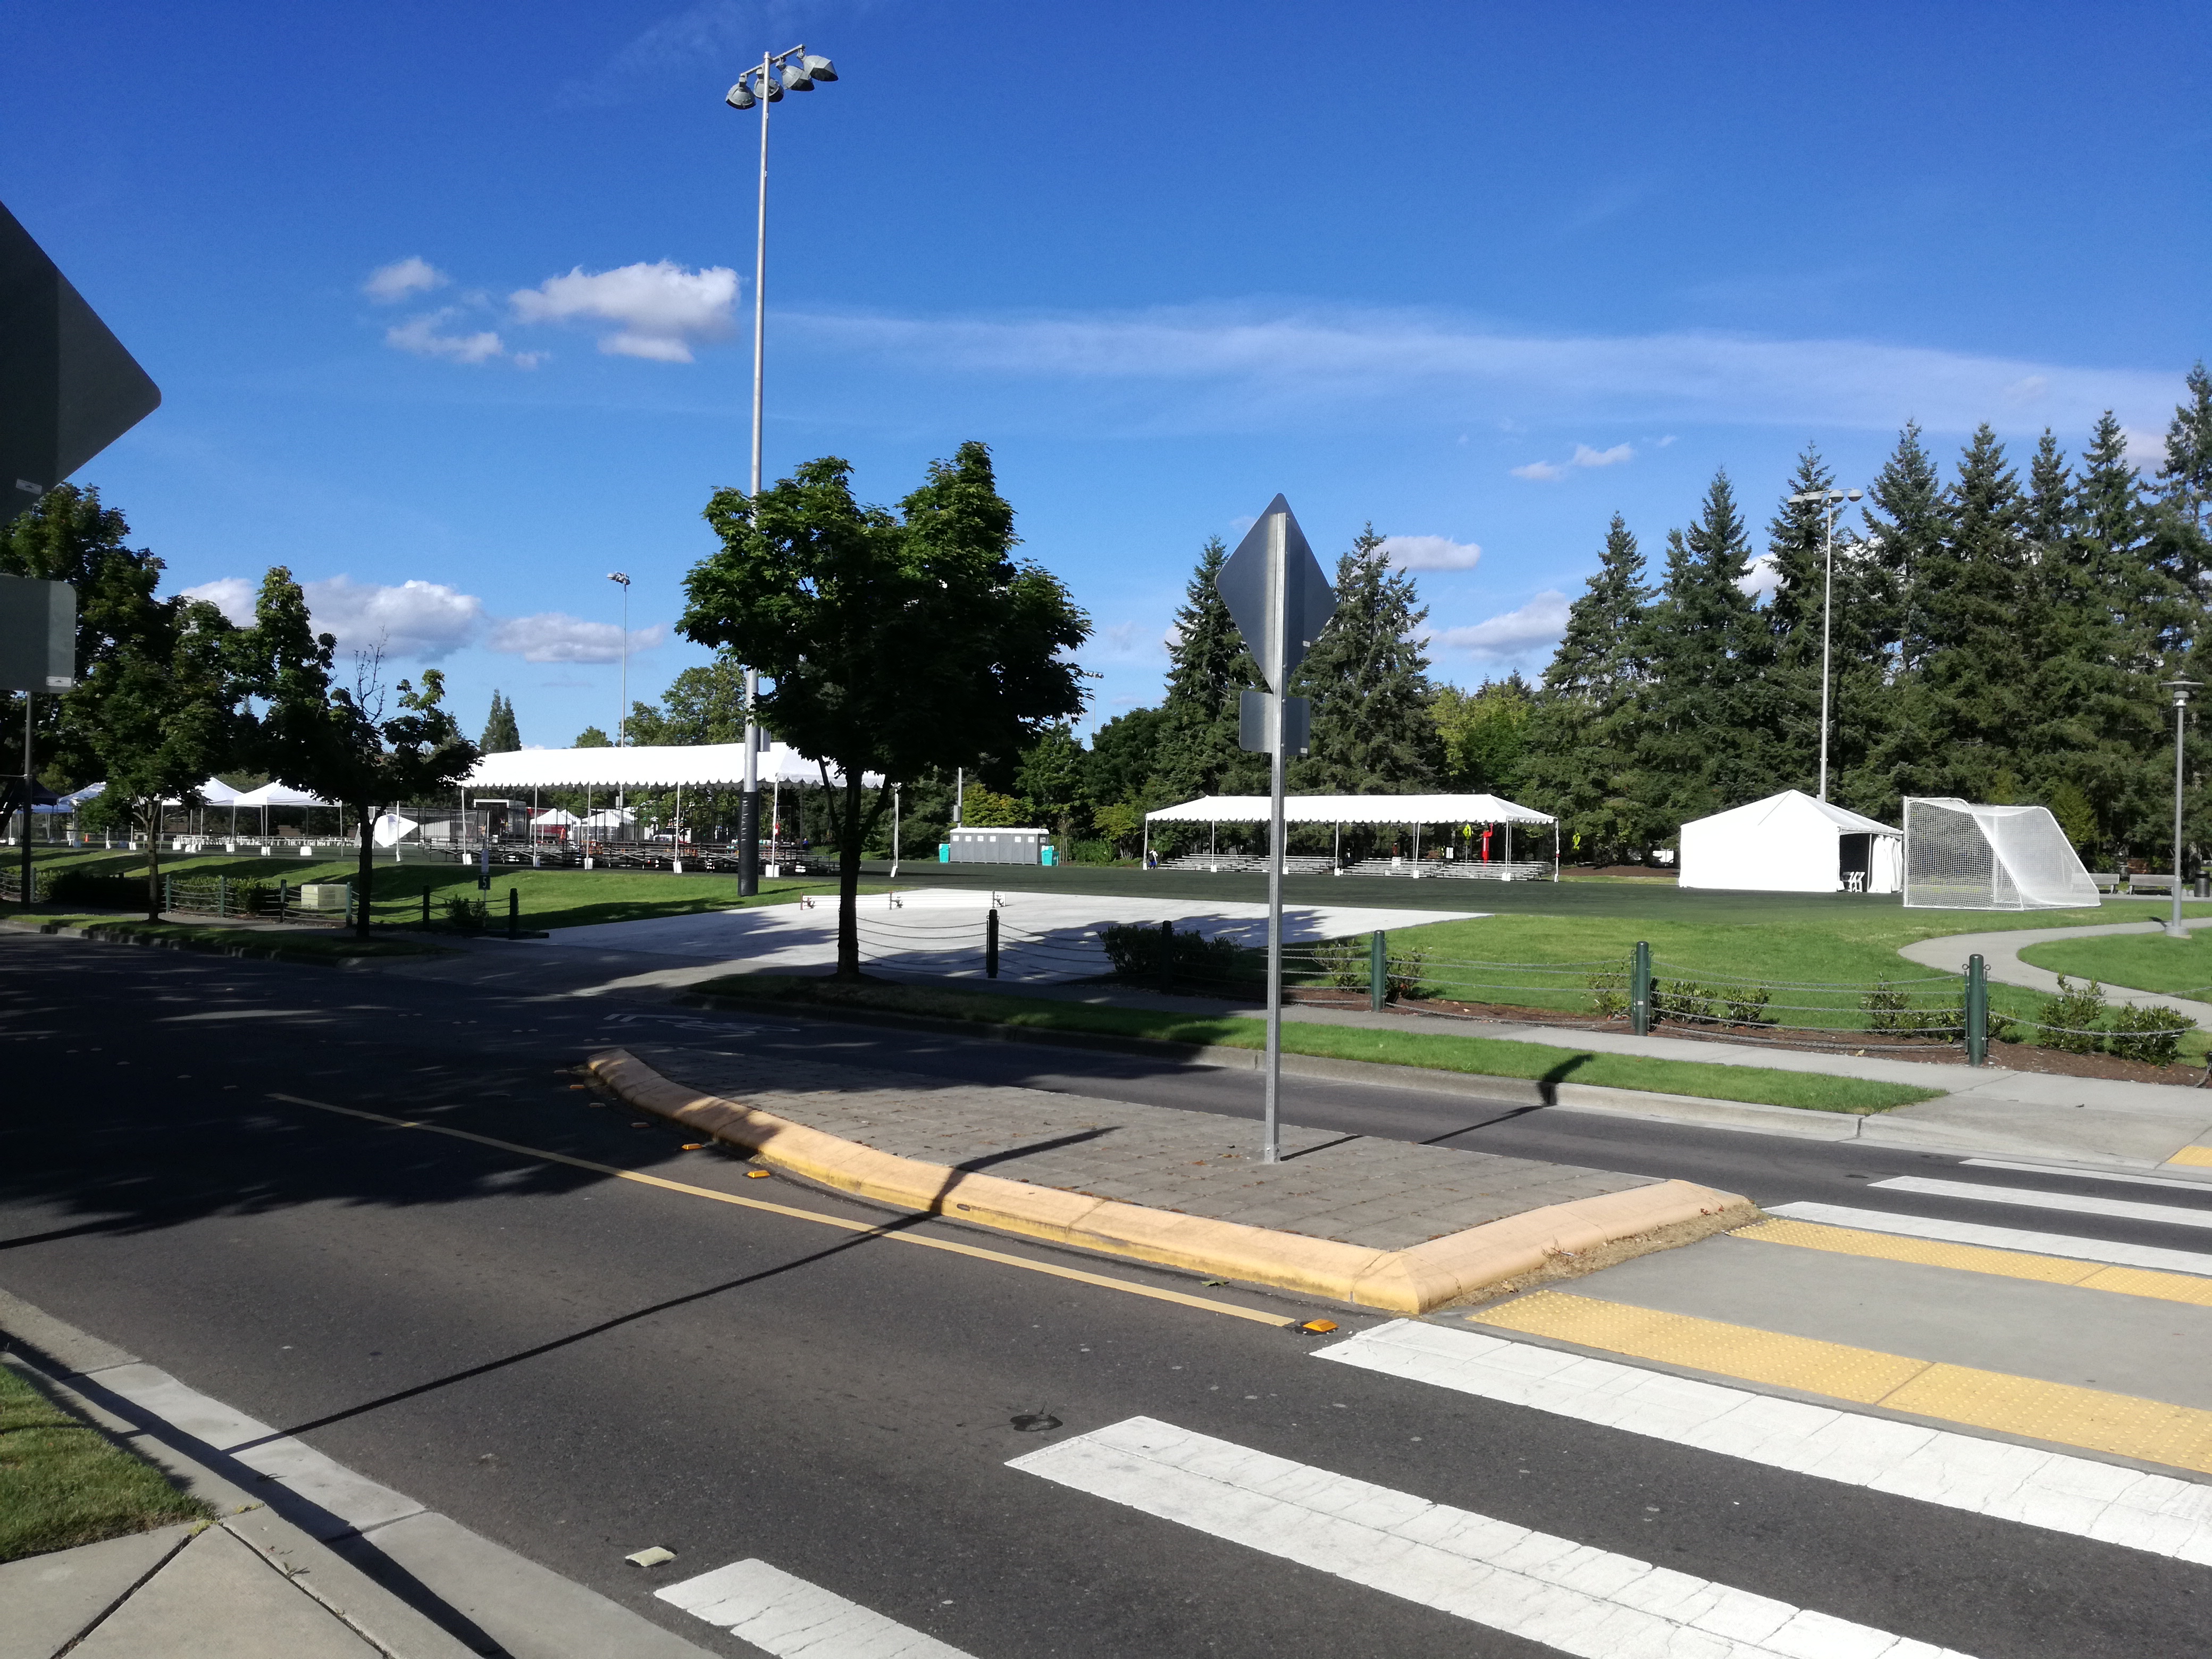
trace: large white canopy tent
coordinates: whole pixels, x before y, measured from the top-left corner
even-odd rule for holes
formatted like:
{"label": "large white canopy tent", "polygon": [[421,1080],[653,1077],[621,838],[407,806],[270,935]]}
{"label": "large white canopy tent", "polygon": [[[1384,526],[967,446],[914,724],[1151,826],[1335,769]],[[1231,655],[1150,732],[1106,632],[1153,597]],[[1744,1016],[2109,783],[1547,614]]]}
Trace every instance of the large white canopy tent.
{"label": "large white canopy tent", "polygon": [[[741,787],[744,776],[745,744],[603,746],[565,749],[526,749],[483,756],[463,785],[465,803],[468,794],[553,788],[588,792],[611,791],[619,804],[629,788],[701,788],[727,789]],[[821,787],[825,768],[782,743],[770,743],[758,752],[756,776],[773,791],[785,785]],[[845,775],[833,765],[825,770],[830,787],[842,787]],[[879,787],[884,781],[880,774],[863,773],[863,787]],[[771,824],[781,815],[772,806]]]}
{"label": "large white canopy tent", "polygon": [[[1556,817],[1487,793],[1398,795],[1285,795],[1285,824],[1373,824],[1411,826],[1417,855],[1420,826],[1444,823],[1509,826],[1506,863],[1510,861],[1510,825],[1552,825],[1554,833],[1553,878],[1557,879],[1559,854]],[[1146,864],[1150,862],[1150,838],[1153,823],[1242,823],[1269,822],[1272,816],[1271,798],[1263,795],[1205,797],[1146,814]]]}
{"label": "large white canopy tent", "polygon": [[2041,805],[1975,805],[1956,798],[1906,798],[1904,804],[1904,902],[1907,907],[2005,910],[2100,907],[2099,890],[2051,813]]}
{"label": "large white canopy tent", "polygon": [[1756,891],[1828,893],[1844,890],[1888,893],[1899,890],[1902,872],[1902,832],[1871,818],[1791,789],[1681,826],[1679,887]]}

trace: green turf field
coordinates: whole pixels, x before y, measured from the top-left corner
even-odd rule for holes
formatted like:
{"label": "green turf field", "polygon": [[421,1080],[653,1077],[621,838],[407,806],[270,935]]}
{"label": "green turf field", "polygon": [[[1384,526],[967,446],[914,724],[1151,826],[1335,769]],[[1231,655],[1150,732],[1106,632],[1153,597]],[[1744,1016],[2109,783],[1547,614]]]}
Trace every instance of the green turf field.
{"label": "green turf field", "polygon": [[2161,933],[2119,935],[2060,941],[2027,947],[2020,952],[2021,960],[2074,979],[2094,980],[2105,985],[2212,1001],[2212,938],[2199,931],[2185,940],[2171,939]]}

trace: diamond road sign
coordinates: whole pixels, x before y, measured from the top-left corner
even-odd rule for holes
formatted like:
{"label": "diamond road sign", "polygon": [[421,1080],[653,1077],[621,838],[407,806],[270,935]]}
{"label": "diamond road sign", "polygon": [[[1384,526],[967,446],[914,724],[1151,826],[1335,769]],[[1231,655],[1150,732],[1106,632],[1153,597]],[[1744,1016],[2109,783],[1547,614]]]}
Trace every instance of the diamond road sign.
{"label": "diamond road sign", "polygon": [[[1218,573],[1214,584],[1268,686],[1280,690],[1333,614],[1336,599],[1285,499],[1278,494]],[[1282,617],[1280,663],[1274,660],[1273,623],[1279,605]]]}
{"label": "diamond road sign", "polygon": [[161,400],[158,388],[14,216],[0,206],[0,525],[3,525],[152,411]]}

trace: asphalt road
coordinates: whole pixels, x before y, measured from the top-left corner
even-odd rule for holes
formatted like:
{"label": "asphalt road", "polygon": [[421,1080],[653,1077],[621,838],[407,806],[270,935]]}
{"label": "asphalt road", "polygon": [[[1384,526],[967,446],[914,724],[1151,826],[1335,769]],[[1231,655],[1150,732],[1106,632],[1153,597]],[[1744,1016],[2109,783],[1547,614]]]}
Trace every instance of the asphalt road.
{"label": "asphalt road", "polygon": [[[1312,1338],[1228,1316],[621,1181],[455,1139],[378,1125],[271,1098],[275,1093],[412,1117],[837,1217],[880,1217],[700,1152],[575,1088],[568,1068],[592,1046],[648,1028],[656,1042],[778,1044],[852,1060],[1251,1115],[1254,1079],[1102,1055],[791,1022],[643,1019],[640,1003],[582,1004],[388,975],[252,963],[0,934],[0,1285],[712,1650],[753,1650],[651,1599],[651,1586],[754,1555],[976,1656],[1537,1654],[1548,1650],[1006,1467],[1041,1443],[1140,1415],[1985,1658],[2197,1652],[2207,1617],[2205,1569],[1747,1463],[1309,1358]],[[1291,1115],[1306,1122],[1700,1179],[1759,1198],[1869,1202],[1860,1179],[1955,1161],[1500,1106],[1490,1118],[1462,1097],[1299,1080]],[[1127,1282],[1194,1288],[1186,1278],[1082,1261]],[[619,1558],[653,1543],[679,1555],[644,1573]],[[1078,1259],[992,1237],[992,1249],[1043,1263]],[[1010,1419],[1043,1411],[1063,1425],[1042,1436]],[[952,1240],[981,1236],[931,1221],[905,1227]],[[1226,1289],[1206,1294],[1261,1307],[1269,1297]]]}

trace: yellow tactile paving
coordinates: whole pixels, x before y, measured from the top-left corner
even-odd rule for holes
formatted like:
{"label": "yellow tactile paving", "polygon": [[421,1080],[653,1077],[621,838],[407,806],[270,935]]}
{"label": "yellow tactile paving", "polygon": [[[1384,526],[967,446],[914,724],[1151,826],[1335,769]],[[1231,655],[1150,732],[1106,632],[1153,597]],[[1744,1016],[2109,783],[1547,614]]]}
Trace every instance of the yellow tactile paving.
{"label": "yellow tactile paving", "polygon": [[1472,1317],[1481,1325],[1541,1335],[1595,1349],[2063,1444],[2212,1474],[2212,1412],[2101,1391],[1913,1358],[1686,1316],[1668,1314],[1545,1291]]}
{"label": "yellow tactile paving", "polygon": [[1733,1237],[1860,1256],[1909,1262],[2212,1307],[2212,1279],[2058,1258],[1990,1248],[1913,1238],[1788,1219],[1772,1219],[1736,1231]]}
{"label": "yellow tactile paving", "polygon": [[2166,1161],[2168,1164],[2204,1167],[2212,1167],[2212,1146],[2190,1146],[2183,1148]]}

